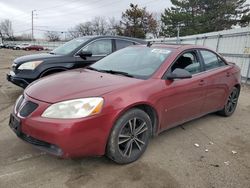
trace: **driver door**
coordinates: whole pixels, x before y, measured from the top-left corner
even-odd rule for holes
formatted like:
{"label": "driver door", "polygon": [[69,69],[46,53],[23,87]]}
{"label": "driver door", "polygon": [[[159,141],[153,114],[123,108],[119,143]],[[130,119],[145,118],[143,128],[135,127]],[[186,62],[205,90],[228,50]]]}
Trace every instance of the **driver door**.
{"label": "driver door", "polygon": [[100,39],[91,42],[85,46],[80,50],[84,51],[88,51],[92,52],[92,56],[90,57],[86,57],[86,59],[81,58],[79,55],[77,55],[75,56],[76,60],[76,63],[75,68],[80,68],[85,67],[92,64],[106,56],[113,52],[113,48],[112,39]]}
{"label": "driver door", "polygon": [[174,71],[174,69],[179,68],[184,69],[188,71],[192,74],[192,78],[185,79],[163,80],[165,83],[164,89],[162,92],[162,97],[161,101],[162,109],[162,120],[161,127],[163,130],[180,124],[187,121],[195,118],[201,115],[201,109],[205,99],[205,78],[203,73],[202,75],[203,68],[199,57],[197,51],[190,51],[182,54],[171,66],[169,71]]}

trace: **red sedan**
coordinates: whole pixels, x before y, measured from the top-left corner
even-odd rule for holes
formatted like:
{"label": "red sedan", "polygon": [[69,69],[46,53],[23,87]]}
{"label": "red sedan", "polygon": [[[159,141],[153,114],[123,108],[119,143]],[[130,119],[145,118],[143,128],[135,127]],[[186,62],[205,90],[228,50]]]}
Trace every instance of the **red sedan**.
{"label": "red sedan", "polygon": [[46,77],[31,84],[18,99],[10,119],[10,126],[20,138],[47,152],[64,158],[100,155],[106,155],[117,163],[124,164],[137,160],[144,152],[149,142],[150,137],[170,128],[213,112],[226,116],[232,115],[236,108],[240,90],[240,69],[234,64],[228,62],[218,54],[206,48],[192,45],[153,45],[149,46],[134,46],[117,51],[85,69],[69,71]]}
{"label": "red sedan", "polygon": [[44,50],[43,46],[35,45],[31,45],[21,48],[24,50],[28,50],[26,51],[30,50],[34,50],[39,51]]}

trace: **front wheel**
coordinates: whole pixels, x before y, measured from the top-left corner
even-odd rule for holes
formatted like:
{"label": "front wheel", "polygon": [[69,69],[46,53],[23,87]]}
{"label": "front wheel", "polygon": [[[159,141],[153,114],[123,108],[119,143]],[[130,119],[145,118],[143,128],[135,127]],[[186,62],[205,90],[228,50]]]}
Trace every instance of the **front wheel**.
{"label": "front wheel", "polygon": [[119,118],[115,124],[110,135],[109,141],[108,141],[106,153],[109,158],[117,163],[122,164],[127,164],[136,161],[145,151],[152,133],[152,124],[150,118],[147,113],[139,109],[131,109]]}
{"label": "front wheel", "polygon": [[234,112],[237,106],[240,90],[238,88],[234,87],[229,95],[226,103],[223,109],[217,113],[219,114],[227,117],[232,115]]}

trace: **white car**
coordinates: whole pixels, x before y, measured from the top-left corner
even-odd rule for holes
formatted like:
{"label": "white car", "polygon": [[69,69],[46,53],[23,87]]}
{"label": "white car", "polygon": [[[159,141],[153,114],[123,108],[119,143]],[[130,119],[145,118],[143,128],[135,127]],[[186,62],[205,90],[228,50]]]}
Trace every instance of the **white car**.
{"label": "white car", "polygon": [[12,49],[16,50],[20,50],[24,48],[25,47],[30,46],[30,44],[26,44],[28,43],[24,44],[19,44],[17,45]]}

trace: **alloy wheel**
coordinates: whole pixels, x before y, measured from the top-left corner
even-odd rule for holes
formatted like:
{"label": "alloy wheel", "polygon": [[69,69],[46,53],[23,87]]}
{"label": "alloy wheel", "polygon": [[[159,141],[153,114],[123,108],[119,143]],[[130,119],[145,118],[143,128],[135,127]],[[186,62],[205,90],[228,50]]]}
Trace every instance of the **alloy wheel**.
{"label": "alloy wheel", "polygon": [[147,140],[147,136],[148,127],[147,123],[143,120],[139,118],[133,117],[135,118],[131,119],[125,123],[121,130],[119,135],[118,136],[118,144],[119,150],[122,156],[129,158],[132,156],[134,156],[141,152],[143,147],[145,147],[145,145]]}
{"label": "alloy wheel", "polygon": [[226,109],[228,113],[233,113],[237,105],[238,97],[238,90],[235,88],[231,93],[228,98],[227,104],[226,105]]}

